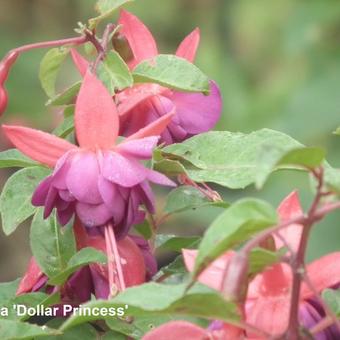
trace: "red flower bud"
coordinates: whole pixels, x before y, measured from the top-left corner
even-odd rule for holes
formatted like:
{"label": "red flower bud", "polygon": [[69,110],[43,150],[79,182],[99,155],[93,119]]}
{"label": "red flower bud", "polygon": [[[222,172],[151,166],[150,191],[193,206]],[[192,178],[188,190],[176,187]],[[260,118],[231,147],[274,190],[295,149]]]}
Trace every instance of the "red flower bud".
{"label": "red flower bud", "polygon": [[6,110],[8,99],[7,93],[4,87],[0,86],[0,115]]}

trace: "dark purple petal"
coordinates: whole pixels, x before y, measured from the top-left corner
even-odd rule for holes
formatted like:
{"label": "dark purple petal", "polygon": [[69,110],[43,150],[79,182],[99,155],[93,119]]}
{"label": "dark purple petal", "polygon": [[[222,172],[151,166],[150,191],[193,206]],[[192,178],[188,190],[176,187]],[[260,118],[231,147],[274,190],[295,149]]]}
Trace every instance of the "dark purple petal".
{"label": "dark purple petal", "polygon": [[71,194],[80,202],[92,204],[100,204],[102,201],[102,199],[98,189],[99,165],[97,159],[96,154],[91,152],[82,152],[72,159],[72,163],[67,175],[66,179],[67,187]]}
{"label": "dark purple petal", "polygon": [[93,227],[102,225],[109,221],[112,217],[112,213],[111,212],[104,203],[97,205],[92,205],[90,204],[77,202],[76,205],[76,211],[78,216],[82,222],[86,227]]}
{"label": "dark purple petal", "polygon": [[219,120],[222,108],[222,101],[220,91],[217,85],[214,81],[210,81],[210,94],[207,96],[200,93],[189,93],[173,91],[171,98],[176,108],[176,113],[180,120],[180,124],[188,133],[192,135],[208,131],[214,127],[218,120]]}
{"label": "dark purple petal", "polygon": [[107,207],[112,213],[113,218],[115,224],[119,224],[124,216],[126,203],[121,195],[117,185],[107,180],[103,176],[99,176],[98,187],[101,194],[103,200]]}
{"label": "dark purple petal", "polygon": [[150,186],[148,182],[147,181],[143,181],[145,182],[140,183],[139,187],[140,191],[140,193],[143,203],[149,212],[153,214],[154,212],[155,214],[155,198]]}
{"label": "dark purple petal", "polygon": [[147,173],[147,169],[136,160],[125,157],[115,152],[108,152],[104,154],[102,174],[108,180],[112,182],[120,185],[124,187],[132,187],[141,182],[146,178]]}
{"label": "dark purple petal", "polygon": [[91,299],[91,294],[94,290],[91,273],[89,267],[85,266],[73,274],[69,280],[68,280],[64,286],[64,292],[65,296],[62,296],[62,302],[72,302],[78,304],[83,303]]}
{"label": "dark purple petal", "polygon": [[61,190],[66,190],[67,188],[66,181],[66,177],[68,172],[70,168],[71,162],[74,152],[73,151],[66,153],[64,156],[59,159],[53,172],[53,186]]}
{"label": "dark purple petal", "polygon": [[32,205],[37,206],[44,206],[48,193],[49,190],[53,179],[52,180],[52,175],[47,177],[38,185],[38,186],[35,190],[32,197]]}
{"label": "dark purple petal", "polygon": [[57,210],[57,216],[58,220],[61,225],[65,225],[69,222],[73,215],[75,211],[74,204],[72,203],[70,203],[66,209],[62,210]]}
{"label": "dark purple petal", "polygon": [[58,197],[58,190],[52,186],[51,186],[46,198],[45,205],[44,213],[43,217],[46,218],[50,215],[54,207],[55,207],[56,201]]}
{"label": "dark purple petal", "polygon": [[109,295],[109,285],[107,277],[104,272],[103,266],[100,266],[96,264],[92,264],[89,266],[91,272],[95,295],[97,299],[107,299]]}

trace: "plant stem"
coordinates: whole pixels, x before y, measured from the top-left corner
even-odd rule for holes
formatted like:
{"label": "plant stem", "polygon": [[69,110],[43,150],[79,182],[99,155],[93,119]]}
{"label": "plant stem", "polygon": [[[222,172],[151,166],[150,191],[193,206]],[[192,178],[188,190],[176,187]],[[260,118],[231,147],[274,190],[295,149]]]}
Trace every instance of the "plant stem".
{"label": "plant stem", "polygon": [[33,49],[54,47],[66,45],[78,45],[83,44],[88,41],[89,41],[89,39],[87,35],[83,35],[83,36],[76,37],[57,40],[49,41],[42,42],[24,45],[13,49],[8,53],[10,53],[13,51],[20,53]]}
{"label": "plant stem", "polygon": [[95,71],[98,65],[104,58],[107,51],[107,45],[108,45],[111,32],[115,29],[116,26],[113,24],[108,24],[105,29],[103,34],[101,43],[99,48],[97,48],[98,55],[92,66],[92,71]]}
{"label": "plant stem", "polygon": [[287,334],[288,339],[294,340],[299,338],[299,311],[300,295],[302,280],[305,274],[304,271],[305,266],[304,263],[304,259],[311,228],[316,221],[315,214],[322,198],[323,176],[323,169],[321,168],[318,170],[314,170],[312,173],[318,181],[317,191],[316,195],[308,212],[307,217],[304,223],[302,223],[303,227],[302,233],[298,249],[296,254],[291,254],[293,259],[291,263],[293,274],[292,290],[291,297],[289,319]]}

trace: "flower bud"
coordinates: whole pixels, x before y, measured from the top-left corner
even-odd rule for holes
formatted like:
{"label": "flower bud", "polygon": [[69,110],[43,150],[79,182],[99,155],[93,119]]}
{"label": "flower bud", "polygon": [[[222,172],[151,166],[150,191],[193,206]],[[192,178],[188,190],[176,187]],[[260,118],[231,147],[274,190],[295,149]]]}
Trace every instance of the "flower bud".
{"label": "flower bud", "polygon": [[7,92],[6,91],[4,87],[0,85],[0,115],[5,111],[7,106],[8,100]]}

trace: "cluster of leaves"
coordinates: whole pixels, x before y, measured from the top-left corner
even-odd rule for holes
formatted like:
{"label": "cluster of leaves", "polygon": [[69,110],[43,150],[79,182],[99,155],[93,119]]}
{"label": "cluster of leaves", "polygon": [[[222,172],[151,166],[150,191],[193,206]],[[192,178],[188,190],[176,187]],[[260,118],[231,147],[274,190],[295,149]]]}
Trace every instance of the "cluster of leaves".
{"label": "cluster of leaves", "polygon": [[[43,326],[36,325],[34,318],[19,317],[12,311],[9,316],[0,318],[0,333],[2,339],[49,338],[73,338],[93,339],[100,335],[103,339],[124,339],[128,336],[138,340],[149,330],[170,320],[185,319],[201,325],[206,325],[208,320],[220,319],[234,324],[241,320],[236,302],[226,300],[220,293],[196,282],[188,291],[187,286],[217,258],[228,250],[240,248],[247,240],[278,223],[277,211],[268,203],[259,199],[247,198],[232,203],[210,200],[200,188],[199,184],[207,182],[231,189],[243,189],[253,184],[260,190],[274,171],[289,170],[310,172],[322,165],[325,169],[325,183],[330,191],[340,194],[340,172],[325,161],[325,150],[315,147],[306,147],[286,134],[268,129],[263,129],[249,134],[220,131],[204,133],[177,144],[158,148],[154,154],[152,165],[155,169],[169,176],[184,176],[197,185],[182,185],[168,193],[163,213],[167,218],[187,210],[213,206],[221,212],[201,237],[182,237],[166,234],[154,235],[154,227],[147,221],[135,228],[143,237],[154,242],[156,249],[166,249],[179,253],[174,261],[159,270],[153,281],[136,287],[129,288],[111,300],[92,300],[83,306],[88,308],[129,306],[126,318],[106,318],[104,325],[93,327],[92,323],[104,318],[100,316],[72,316],[67,320],[52,320]],[[21,168],[7,180],[0,197],[0,211],[3,229],[6,235],[12,234],[18,226],[32,216],[30,239],[32,252],[43,273],[48,276],[48,285],[62,286],[69,276],[81,267],[93,262],[105,263],[106,259],[103,254],[89,247],[77,252],[72,227],[60,228],[54,215],[44,221],[41,209],[31,206],[32,194],[38,183],[49,174],[50,170],[30,160],[13,148],[0,154],[0,168]],[[155,83],[175,90],[207,93],[209,89],[208,77],[194,65],[181,58],[170,55],[158,55],[152,64],[143,61],[131,72],[120,55],[115,51],[110,51],[97,67],[97,75],[112,94],[138,83]],[[63,107],[64,121],[53,131],[58,137],[73,139],[73,120],[74,100],[82,82],[77,82],[61,93],[56,94],[55,85],[58,73],[70,50],[68,46],[51,49],[43,58],[39,74],[42,86],[49,97],[47,105]],[[16,297],[15,292],[18,285],[17,281],[0,284],[0,301],[2,306],[10,306],[19,302],[32,307],[39,305],[49,306],[59,303],[59,294],[31,293]],[[249,258],[248,275],[254,275],[281,259],[281,253],[256,247]],[[97,4],[98,16],[89,20],[88,28],[95,28],[129,0],[99,0]],[[180,252],[182,248],[197,248],[198,252],[195,268],[191,276],[186,272]],[[336,313],[340,315],[340,299],[337,292],[326,290],[324,296]]]}

